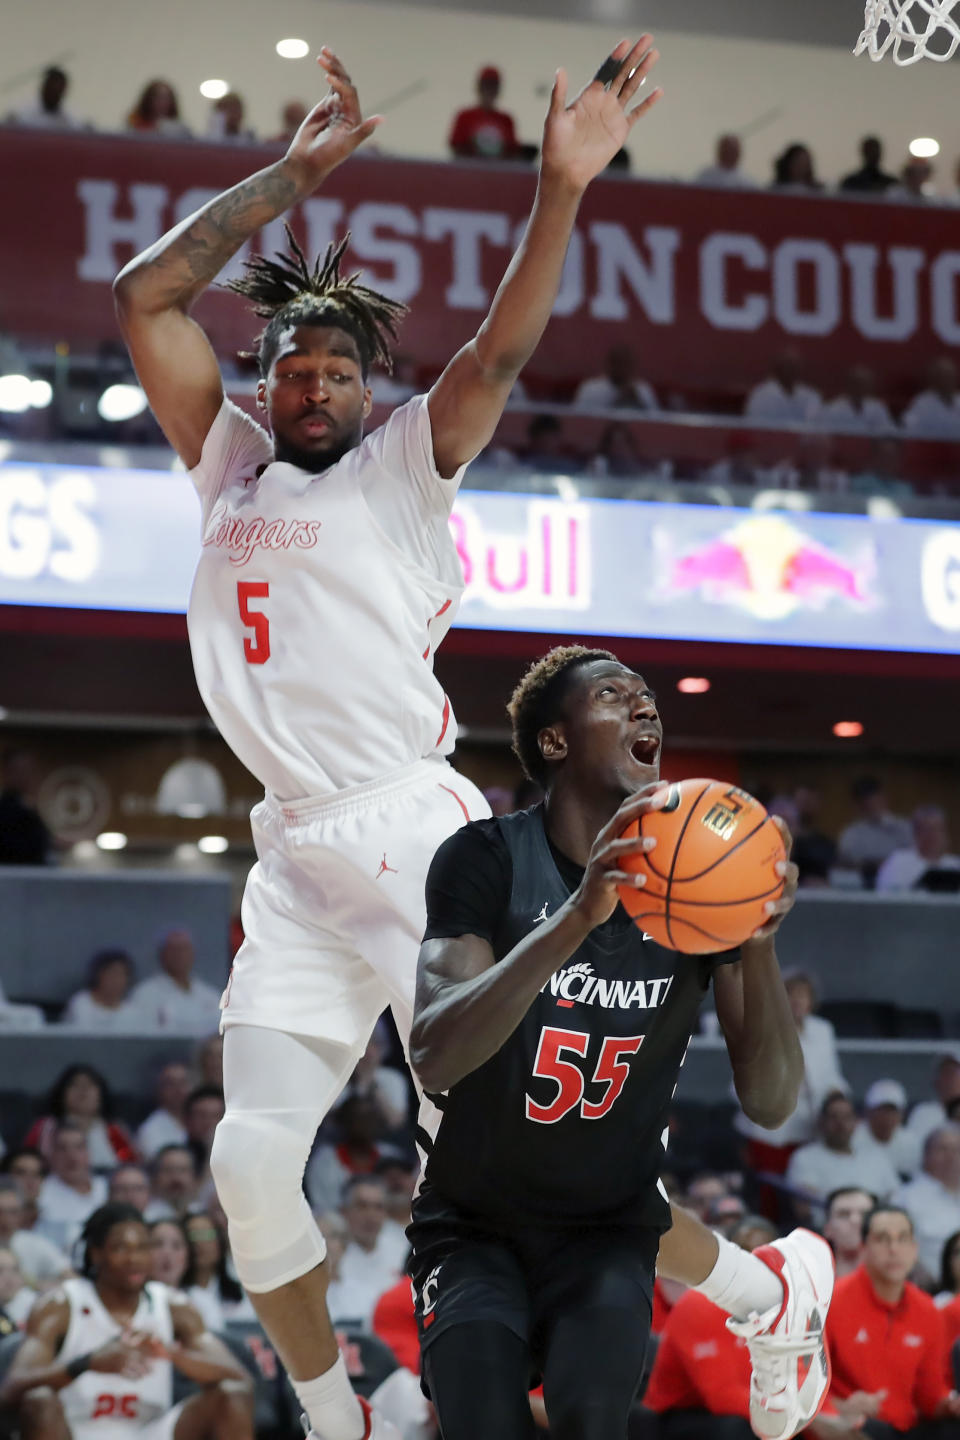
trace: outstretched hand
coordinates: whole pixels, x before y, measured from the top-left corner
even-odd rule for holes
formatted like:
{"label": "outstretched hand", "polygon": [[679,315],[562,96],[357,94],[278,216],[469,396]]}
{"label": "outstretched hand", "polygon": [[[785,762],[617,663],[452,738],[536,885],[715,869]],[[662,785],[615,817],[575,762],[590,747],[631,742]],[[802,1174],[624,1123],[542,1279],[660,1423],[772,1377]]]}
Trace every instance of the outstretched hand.
{"label": "outstretched hand", "polygon": [[633,46],[627,39],[618,43],[600,73],[605,73],[619,63],[610,82],[595,77],[568,105],[566,72],[561,68],[557,73],[545,124],[540,173],[560,179],[578,190],[583,190],[623,146],[633,126],[661,98],[662,90],[659,86],[631,109],[630,103],[659,57],[659,52],[652,47],[652,35],[644,34]]}
{"label": "outstretched hand", "polygon": [[349,157],[376,129],[384,117],[377,115],[364,119],[356,89],[339,58],[325,45],[317,59],[329,84],[328,94],[308,113],[287,150],[287,160],[301,171],[305,183],[314,188],[337,166]]}

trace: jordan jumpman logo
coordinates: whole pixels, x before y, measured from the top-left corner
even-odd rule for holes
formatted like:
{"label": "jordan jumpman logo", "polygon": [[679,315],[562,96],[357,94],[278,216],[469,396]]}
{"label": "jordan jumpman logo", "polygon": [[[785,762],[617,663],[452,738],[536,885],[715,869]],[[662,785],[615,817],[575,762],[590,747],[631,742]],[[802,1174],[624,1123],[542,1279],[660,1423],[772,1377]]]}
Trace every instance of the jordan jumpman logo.
{"label": "jordan jumpman logo", "polygon": [[385,852],[384,852],[379,869],[375,878],[380,878],[385,872],[396,873],[400,873],[395,868],[388,865],[386,858]]}

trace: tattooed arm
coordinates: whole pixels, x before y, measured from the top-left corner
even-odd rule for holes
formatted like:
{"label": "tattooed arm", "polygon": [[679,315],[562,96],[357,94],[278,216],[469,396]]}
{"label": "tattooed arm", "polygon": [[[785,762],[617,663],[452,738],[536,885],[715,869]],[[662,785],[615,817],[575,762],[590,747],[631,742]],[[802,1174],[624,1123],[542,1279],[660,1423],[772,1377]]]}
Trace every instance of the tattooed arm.
{"label": "tattooed arm", "polygon": [[218,363],[206,335],[189,314],[190,307],[247,239],[309,194],[373,132],[381,117],[363,120],[356,91],[338,58],[325,47],[319,58],[329,84],[329,94],[310,112],[281,161],[260,171],[210,202],[129,263],[114,281],[114,294],[120,326],[140,381],[164,434],[189,468],[198,463],[205,438],[222,403],[223,392]]}

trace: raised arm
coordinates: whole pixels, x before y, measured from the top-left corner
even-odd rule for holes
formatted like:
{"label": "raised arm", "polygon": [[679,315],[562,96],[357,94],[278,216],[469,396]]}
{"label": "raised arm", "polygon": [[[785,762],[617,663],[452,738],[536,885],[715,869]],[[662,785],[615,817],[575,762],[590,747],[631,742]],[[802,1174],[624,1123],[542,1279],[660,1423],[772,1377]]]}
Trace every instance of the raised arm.
{"label": "raised arm", "polygon": [[645,876],[619,871],[621,856],[653,848],[654,839],[641,837],[625,840],[618,838],[629,821],[661,805],[667,790],[653,784],[629,799],[597,837],[581,885],[553,915],[547,918],[497,963],[489,941],[470,933],[449,939],[429,939],[421,946],[410,1047],[411,1065],[427,1092],[442,1093],[491,1058],[515,1030],[549,977],[573,954],[593,928],[608,918],[618,904],[617,884],[642,886]]}
{"label": "raised arm", "polygon": [[634,124],[650,109],[662,93],[658,88],[631,110],[630,103],[658,57],[650,35],[643,35],[632,47],[628,41],[620,42],[600,72],[612,76],[607,85],[595,78],[568,106],[566,72],[557,72],[545,125],[537,193],[523,239],[508,268],[478,334],[451,361],[431,391],[428,400],[435,459],[441,476],[449,478],[489,442],[499,421],[514,381],[537,347],[549,319],[558,292],[567,248],[583,192],[624,144]]}
{"label": "raised arm", "polygon": [[[785,883],[782,898],[775,903],[768,924],[740,948],[740,960],[734,964],[718,966],[714,974],[714,995],[718,1019],[726,1041],[737,1096],[747,1117],[765,1128],[778,1128],[794,1111],[803,1079],[804,1062],[797,1031],[776,956],[774,934],[794,903],[799,869],[790,861],[781,862]],[[774,816],[789,855],[792,839],[785,822]]]}
{"label": "raised arm", "polygon": [[223,391],[217,359],[203,330],[190,318],[189,309],[244,242],[311,192],[376,129],[381,117],[362,118],[357,93],[338,58],[325,47],[319,58],[330,86],[329,94],[306,117],[284,158],[233,187],[190,216],[127,265],[114,281],[114,294],[120,326],[145,393],[164,434],[188,467],[198,464],[204,440],[222,403]]}

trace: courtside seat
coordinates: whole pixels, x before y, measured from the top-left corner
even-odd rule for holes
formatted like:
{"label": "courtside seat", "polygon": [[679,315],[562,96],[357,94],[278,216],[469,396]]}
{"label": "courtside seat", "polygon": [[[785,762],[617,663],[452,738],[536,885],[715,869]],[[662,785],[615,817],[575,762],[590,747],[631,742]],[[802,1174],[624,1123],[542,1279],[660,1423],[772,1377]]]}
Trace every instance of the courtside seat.
{"label": "courtside seat", "polygon": [[818,1013],[833,1024],[838,1036],[845,1038],[894,1038],[898,1035],[897,1024],[897,1006],[889,1002],[860,999],[823,1000]]}
{"label": "courtside seat", "polygon": [[938,1039],[943,1037],[945,1032],[944,1019],[940,1012],[931,1008],[915,1008],[898,1006],[896,1012],[896,1034],[897,1038],[922,1039]]}

